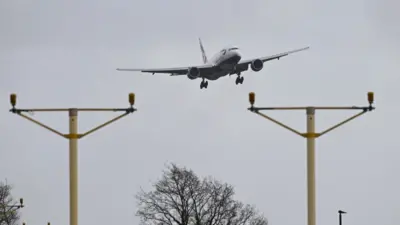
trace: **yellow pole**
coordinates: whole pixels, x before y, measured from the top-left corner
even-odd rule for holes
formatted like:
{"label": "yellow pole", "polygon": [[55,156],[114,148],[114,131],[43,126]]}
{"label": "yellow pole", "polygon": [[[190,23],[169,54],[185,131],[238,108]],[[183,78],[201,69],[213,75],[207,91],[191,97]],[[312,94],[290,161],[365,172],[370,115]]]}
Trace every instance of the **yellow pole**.
{"label": "yellow pole", "polygon": [[[263,117],[288,130],[298,135],[307,139],[307,213],[308,225],[316,225],[316,204],[315,159],[315,139],[324,135],[333,130],[366,113],[376,109],[372,105],[374,101],[374,92],[368,92],[367,95],[369,106],[334,106],[292,107],[254,107],[255,99],[255,92],[249,92],[249,101],[251,106],[248,110]],[[260,112],[264,110],[306,110],[307,127],[306,134],[292,128],[277,120]],[[361,110],[361,112],[323,131],[318,133],[315,132],[315,116],[316,110]]]}
{"label": "yellow pole", "polygon": [[69,109],[69,131],[70,135],[69,144],[69,159],[70,181],[70,225],[78,225],[78,138],[78,109]]}
{"label": "yellow pole", "polygon": [[[69,139],[69,176],[70,206],[70,225],[78,225],[78,139],[85,137],[90,134],[114,122],[138,110],[132,106],[135,104],[135,93],[129,93],[129,101],[130,107],[126,108],[55,108],[42,108],[24,109],[16,108],[17,97],[16,94],[10,94],[10,102],[12,106],[10,112],[20,116],[64,138]],[[27,112],[69,112],[69,133],[65,134],[52,128],[25,114]],[[93,111],[102,112],[124,112],[124,113],[116,117],[81,134],[78,131],[78,111],[95,112]],[[21,198],[21,207],[23,207],[23,201]]]}
{"label": "yellow pole", "polygon": [[315,108],[311,107],[306,108],[307,120],[307,182],[308,204],[308,225],[316,225],[316,205],[315,194],[316,196],[315,189],[315,134]]}

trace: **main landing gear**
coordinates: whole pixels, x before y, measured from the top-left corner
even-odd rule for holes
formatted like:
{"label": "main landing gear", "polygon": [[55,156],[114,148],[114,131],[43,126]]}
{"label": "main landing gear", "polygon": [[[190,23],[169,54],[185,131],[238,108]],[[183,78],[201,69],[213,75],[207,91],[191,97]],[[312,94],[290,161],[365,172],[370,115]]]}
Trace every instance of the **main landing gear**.
{"label": "main landing gear", "polygon": [[240,82],[240,84],[243,84],[244,78],[245,77],[241,77],[239,74],[238,77],[237,77],[235,82],[237,86]]}
{"label": "main landing gear", "polygon": [[205,90],[208,86],[208,81],[205,81],[204,77],[200,84],[200,89],[205,88]]}
{"label": "main landing gear", "polygon": [[[244,79],[245,78],[240,76],[241,74],[241,72],[239,72],[235,73],[239,76],[237,77],[235,82],[237,86],[240,82],[240,84],[243,84]],[[236,68],[235,69],[236,71]]]}

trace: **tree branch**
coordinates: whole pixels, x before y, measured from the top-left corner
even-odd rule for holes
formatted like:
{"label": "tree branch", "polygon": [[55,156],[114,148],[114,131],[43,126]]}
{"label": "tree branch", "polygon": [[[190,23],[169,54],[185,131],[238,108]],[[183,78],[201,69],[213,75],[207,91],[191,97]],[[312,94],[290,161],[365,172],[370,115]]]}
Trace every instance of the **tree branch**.
{"label": "tree branch", "polygon": [[267,225],[267,220],[262,216],[257,214],[254,207],[242,203],[233,199],[235,193],[233,186],[221,182],[211,178],[200,180],[193,171],[184,168],[180,168],[172,163],[168,170],[164,171],[161,179],[152,186],[156,189],[147,193],[142,190],[137,196],[139,209],[137,210],[137,214],[144,225]]}

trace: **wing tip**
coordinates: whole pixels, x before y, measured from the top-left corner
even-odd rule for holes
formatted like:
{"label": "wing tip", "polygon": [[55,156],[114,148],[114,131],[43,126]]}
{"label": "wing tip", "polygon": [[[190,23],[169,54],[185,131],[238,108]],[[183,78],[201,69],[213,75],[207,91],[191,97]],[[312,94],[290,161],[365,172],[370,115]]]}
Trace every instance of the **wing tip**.
{"label": "wing tip", "polygon": [[120,68],[116,68],[117,71],[135,71],[131,69]]}
{"label": "wing tip", "polygon": [[306,47],[300,48],[292,51],[289,53],[296,53],[294,52],[304,51],[310,49],[310,46],[308,46]]}

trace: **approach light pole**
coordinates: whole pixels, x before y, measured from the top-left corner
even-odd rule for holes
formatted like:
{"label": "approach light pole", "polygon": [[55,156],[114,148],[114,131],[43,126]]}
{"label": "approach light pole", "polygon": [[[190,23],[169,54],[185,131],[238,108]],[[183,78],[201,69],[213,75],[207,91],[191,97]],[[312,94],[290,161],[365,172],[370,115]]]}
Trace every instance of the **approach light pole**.
{"label": "approach light pole", "polygon": [[[60,136],[69,140],[69,174],[70,206],[70,225],[78,225],[78,139],[82,138],[116,121],[133,112],[138,111],[133,106],[135,101],[135,97],[134,93],[129,93],[129,99],[130,107],[126,108],[46,108],[20,109],[15,107],[17,98],[16,94],[10,94],[10,100],[12,107],[11,112],[24,118]],[[69,112],[69,134],[64,134],[32,118],[24,114],[24,112]],[[82,134],[78,133],[78,111],[93,112],[95,111],[100,112],[108,111],[109,112],[124,112],[124,113]]]}
{"label": "approach light pole", "polygon": [[0,220],[1,222],[1,218],[8,217],[6,216],[10,213],[12,213],[24,207],[26,205],[22,204],[25,202],[23,202],[23,198],[20,198],[19,204],[15,204],[11,205],[0,204],[0,207],[5,211],[1,212],[0,216]]}
{"label": "approach light pole", "polygon": [[[374,101],[374,93],[369,91],[367,95],[369,106],[347,106],[337,107],[333,106],[321,107],[312,106],[304,107],[254,107],[255,97],[255,93],[250,91],[249,96],[249,100],[251,107],[247,109],[261,116],[298,135],[303,137],[307,139],[307,177],[308,219],[308,225],[316,225],[316,208],[315,185],[315,139],[362,115],[366,113],[375,109],[372,105]],[[306,110],[307,129],[306,133],[302,133],[270,117],[260,112],[260,111],[264,110]],[[316,110],[359,110],[362,111],[349,118],[319,133],[315,133],[315,114]]]}
{"label": "approach light pole", "polygon": [[338,211],[339,215],[339,225],[342,225],[342,214],[346,214],[347,212],[340,210]]}
{"label": "approach light pole", "polygon": [[7,205],[5,205],[1,204],[1,207],[6,208],[8,208],[8,210],[17,210],[24,207],[25,206],[24,203],[23,198],[20,198],[19,200],[19,204]]}

